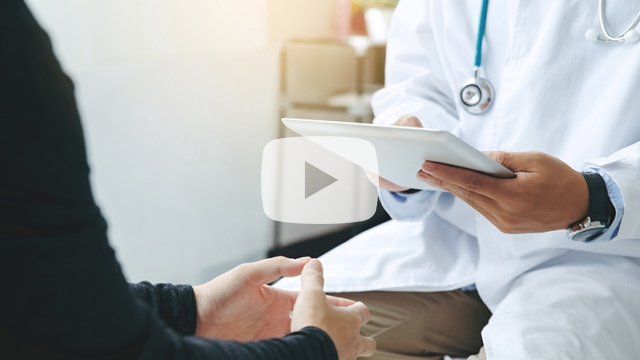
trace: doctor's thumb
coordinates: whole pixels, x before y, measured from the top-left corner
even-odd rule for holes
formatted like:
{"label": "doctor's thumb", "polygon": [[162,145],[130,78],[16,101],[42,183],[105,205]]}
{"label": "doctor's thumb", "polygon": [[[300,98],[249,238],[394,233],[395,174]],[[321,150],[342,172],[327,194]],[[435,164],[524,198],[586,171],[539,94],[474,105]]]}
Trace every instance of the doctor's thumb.
{"label": "doctor's thumb", "polygon": [[401,117],[394,123],[395,126],[416,127],[422,128],[423,126],[421,121],[416,117],[412,115],[405,115]]}
{"label": "doctor's thumb", "polygon": [[521,164],[519,164],[519,159],[516,153],[501,151],[488,151],[483,153],[487,154],[486,155],[505,167],[513,171],[518,171]]}

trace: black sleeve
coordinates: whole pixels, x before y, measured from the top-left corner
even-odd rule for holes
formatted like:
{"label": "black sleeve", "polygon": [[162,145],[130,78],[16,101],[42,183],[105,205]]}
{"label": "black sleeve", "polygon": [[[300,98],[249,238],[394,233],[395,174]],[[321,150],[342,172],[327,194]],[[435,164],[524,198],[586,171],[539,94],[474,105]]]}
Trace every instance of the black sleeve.
{"label": "black sleeve", "polygon": [[[337,359],[335,346],[325,332],[314,328],[307,328],[282,338],[246,343],[213,340],[181,335],[161,320],[182,316],[177,307],[170,310],[168,317],[161,308],[136,298],[125,280],[106,235],[107,225],[93,199],[88,177],[89,173],[80,121],[75,101],[73,84],[64,74],[55,58],[47,35],[38,25],[22,0],[0,0],[0,281],[0,357],[15,359],[197,359],[274,359]],[[181,330],[180,320],[176,322],[173,327]]]}
{"label": "black sleeve", "polygon": [[158,316],[169,326],[182,335],[194,335],[196,328],[196,318],[197,316],[195,299],[192,286],[188,285],[158,284],[154,285],[147,281],[128,285],[136,297],[141,300]]}

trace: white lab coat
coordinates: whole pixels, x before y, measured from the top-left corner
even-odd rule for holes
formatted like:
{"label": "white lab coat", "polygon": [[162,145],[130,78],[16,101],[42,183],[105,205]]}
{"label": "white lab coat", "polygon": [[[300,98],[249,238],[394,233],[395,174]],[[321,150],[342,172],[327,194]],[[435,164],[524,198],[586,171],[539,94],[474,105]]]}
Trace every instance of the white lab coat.
{"label": "white lab coat", "polygon": [[[451,290],[475,283],[483,300],[495,314],[483,333],[488,359],[639,359],[640,353],[640,43],[616,44],[589,42],[584,35],[588,28],[599,29],[597,0],[530,1],[490,0],[483,56],[483,75],[492,82],[497,94],[492,109],[482,116],[469,115],[460,107],[458,98],[461,85],[472,76],[481,0],[449,1],[401,0],[393,18],[388,48],[387,86],[374,96],[373,103],[377,123],[390,124],[406,113],[417,116],[427,128],[447,129],[480,150],[541,151],[560,158],[575,169],[596,168],[613,178],[623,198],[624,214],[618,213],[620,224],[617,235],[609,242],[586,244],[571,242],[562,231],[539,234],[509,235],[501,233],[490,222],[451,194],[422,193],[409,197],[404,204],[383,193],[382,202],[395,220],[363,233],[322,257],[328,293],[377,290],[400,291],[432,291]],[[640,10],[640,1],[608,1],[607,19],[613,34],[623,30]],[[296,279],[283,282],[282,287],[297,287]]]}

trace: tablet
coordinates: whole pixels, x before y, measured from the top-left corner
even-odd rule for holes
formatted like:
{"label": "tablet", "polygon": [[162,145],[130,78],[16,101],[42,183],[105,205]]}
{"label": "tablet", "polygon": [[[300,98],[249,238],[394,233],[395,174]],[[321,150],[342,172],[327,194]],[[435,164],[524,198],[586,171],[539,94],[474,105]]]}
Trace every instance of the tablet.
{"label": "tablet", "polygon": [[[434,190],[434,188],[416,179],[416,175],[425,160],[442,163],[469,169],[500,178],[512,178],[516,175],[511,171],[447,131],[419,128],[318,120],[310,120],[285,118],[281,121],[291,130],[303,136],[308,137],[313,141],[312,137],[325,136],[358,138],[370,142],[376,150],[378,175],[400,186],[408,188]],[[357,163],[357,160],[349,160]]]}

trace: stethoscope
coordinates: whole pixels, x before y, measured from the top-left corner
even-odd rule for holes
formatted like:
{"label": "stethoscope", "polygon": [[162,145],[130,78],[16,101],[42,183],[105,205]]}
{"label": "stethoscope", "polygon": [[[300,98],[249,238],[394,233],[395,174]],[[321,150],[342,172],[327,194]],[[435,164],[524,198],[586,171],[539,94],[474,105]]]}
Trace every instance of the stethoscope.
{"label": "stethoscope", "polygon": [[[483,0],[476,46],[476,52],[474,68],[474,77],[466,81],[462,86],[460,97],[462,107],[468,112],[475,115],[481,114],[489,110],[495,97],[495,92],[493,87],[487,79],[480,77],[480,70],[482,62],[482,45],[484,36],[488,5],[488,0]],[[605,24],[604,5],[604,0],[599,0],[599,18],[600,26],[603,36],[593,29],[589,29],[584,36],[589,40],[593,41],[614,42],[636,42],[640,37],[640,33],[635,29],[640,21],[640,12],[635,18],[633,22],[618,36],[611,36],[608,31]]]}

